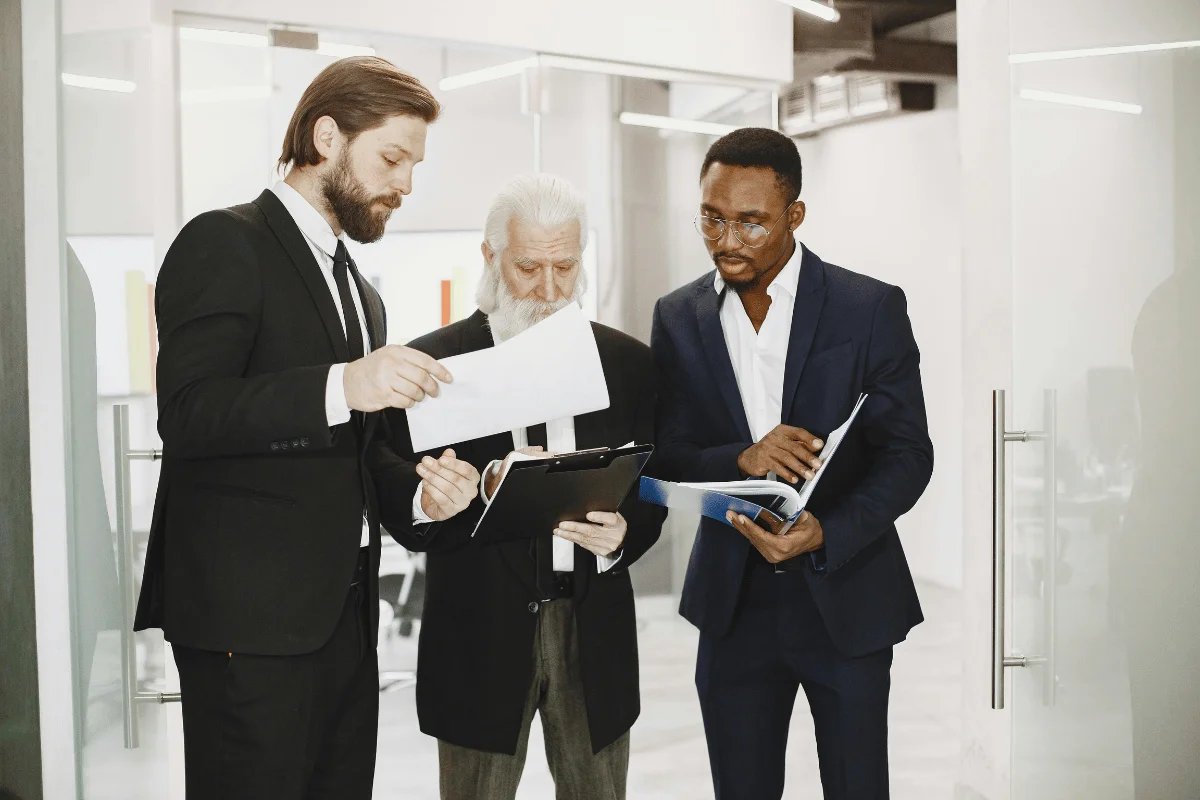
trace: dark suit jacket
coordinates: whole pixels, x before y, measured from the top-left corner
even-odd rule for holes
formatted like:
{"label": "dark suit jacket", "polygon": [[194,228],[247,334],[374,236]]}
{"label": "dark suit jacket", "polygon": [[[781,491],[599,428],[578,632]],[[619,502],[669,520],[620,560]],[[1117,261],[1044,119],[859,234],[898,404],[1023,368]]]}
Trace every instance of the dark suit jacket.
{"label": "dark suit jacket", "polygon": [[[444,523],[437,535],[417,545],[428,551],[426,595],[418,661],[417,705],[422,730],[431,736],[477,750],[513,754],[533,672],[532,660],[538,598],[530,540],[482,546],[470,536],[485,507],[478,497],[468,509]],[[633,591],[627,569],[658,539],[664,512],[636,500],[636,487],[618,509],[629,525],[621,559],[612,570],[598,575],[595,555],[575,546],[575,610],[588,718],[593,750],[598,751],[628,731],[640,712],[639,680]],[[617,331],[594,323],[593,328],[611,399],[610,408],[575,417],[576,448],[619,447],[631,441],[642,443],[653,441],[653,371],[649,347]],[[494,346],[485,315],[479,313],[420,338],[409,345],[439,359]],[[513,448],[512,434],[508,432],[453,445],[458,457],[472,463],[481,473],[492,460],[504,458]],[[411,516],[411,495],[384,501],[384,518]],[[390,428],[407,440],[407,424],[400,418]]]}
{"label": "dark suit jacket", "polygon": [[[933,452],[927,429],[917,349],[901,289],[826,263],[806,249],[803,256],[785,368],[782,422],[825,437],[848,417],[860,393],[870,394],[810,501],[809,509],[824,527],[824,554],[793,559],[784,568],[801,569],[834,643],[849,656],[865,654],[899,642],[923,617],[894,521],[917,502],[932,475]],[[720,302],[738,302],[728,289],[721,298],[714,290],[714,271],[659,300],[655,310],[651,343],[658,372],[657,471],[671,480],[724,481],[741,479],[736,458],[753,443],[719,317]],[[704,518],[690,558],[680,612],[708,635],[723,636],[733,621],[751,545],[735,528]]]}
{"label": "dark suit jacket", "polygon": [[[276,195],[267,190],[252,203],[200,215],[185,226],[166,255],[157,283],[159,428],[164,454],[135,629],[162,627],[168,641],[193,648],[267,655],[293,655],[315,651],[329,639],[342,612],[359,552],[364,504],[373,523],[372,554],[377,565],[379,540],[374,493],[376,484],[411,497],[419,481],[413,465],[384,452],[376,455],[377,482],[364,479],[365,442],[379,436],[380,415],[330,428],[324,406],[329,366],[350,360],[345,337],[330,290],[300,230]],[[368,283],[358,282],[372,346],[385,342],[385,319],[381,299]],[[407,527],[397,524],[393,536],[412,534],[411,515]]]}

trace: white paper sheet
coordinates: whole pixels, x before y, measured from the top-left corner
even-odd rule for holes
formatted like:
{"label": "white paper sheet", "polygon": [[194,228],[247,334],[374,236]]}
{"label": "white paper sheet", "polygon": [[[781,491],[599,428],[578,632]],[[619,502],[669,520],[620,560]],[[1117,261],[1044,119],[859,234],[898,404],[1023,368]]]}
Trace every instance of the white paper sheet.
{"label": "white paper sheet", "polygon": [[419,452],[565,417],[575,416],[607,408],[611,402],[591,325],[574,302],[543,321],[495,347],[441,360],[455,380],[442,386],[440,397],[426,399],[406,413],[413,447]]}

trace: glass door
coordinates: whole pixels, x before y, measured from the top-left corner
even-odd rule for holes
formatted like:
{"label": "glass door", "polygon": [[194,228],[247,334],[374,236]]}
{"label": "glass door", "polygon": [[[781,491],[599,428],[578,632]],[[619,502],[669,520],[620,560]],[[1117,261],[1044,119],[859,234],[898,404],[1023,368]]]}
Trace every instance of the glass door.
{"label": "glass door", "polygon": [[140,585],[158,475],[154,372],[156,337],[153,310],[153,288],[160,252],[158,242],[175,234],[171,174],[156,172],[156,163],[173,145],[161,132],[170,130],[172,73],[154,70],[170,29],[152,26],[97,30],[70,20],[62,39],[61,149],[65,248],[62,302],[66,317],[63,359],[67,390],[68,472],[68,564],[71,613],[73,696],[70,700],[75,722],[78,796],[87,800],[158,800],[182,797],[182,731],[177,678],[170,650],[160,631],[133,634],[132,617]]}
{"label": "glass door", "polygon": [[1011,623],[1007,672],[1012,710],[1012,798],[1114,800],[1200,797],[1200,684],[1193,675],[1200,658],[1200,585],[1195,576],[1200,554],[1200,453],[1193,409],[1200,385],[1200,160],[1200,6],[1191,0],[1101,4],[1084,0],[1013,0],[1011,64],[1014,351],[1012,396],[1008,407],[1010,503],[1008,529]]}

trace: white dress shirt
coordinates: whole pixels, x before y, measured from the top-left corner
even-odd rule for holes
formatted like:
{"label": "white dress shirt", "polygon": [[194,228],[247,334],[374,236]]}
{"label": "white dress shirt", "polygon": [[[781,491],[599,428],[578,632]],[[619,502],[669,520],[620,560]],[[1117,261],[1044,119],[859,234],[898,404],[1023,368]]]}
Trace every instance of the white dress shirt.
{"label": "white dress shirt", "polygon": [[[278,181],[271,189],[286,208],[303,235],[318,265],[328,287],[345,334],[346,328],[345,315],[333,273],[334,256],[339,238],[334,232],[322,215],[297,191],[284,181]],[[333,364],[328,374],[325,397],[325,405],[328,425],[332,427],[349,421],[352,415],[345,396],[343,377],[346,364]],[[360,293],[355,283],[351,280],[351,293],[362,331],[362,339],[368,351],[372,340],[368,331]],[[420,507],[421,491],[420,485],[414,500],[414,522],[431,522]],[[364,547],[369,545],[369,529],[364,508],[363,526],[360,544]]]}
{"label": "white dress shirt", "polygon": [[[720,319],[730,358],[753,439],[756,443],[781,423],[782,398],[785,366],[791,331],[794,306],[803,255],[803,245],[797,242],[794,255],[766,289],[772,303],[760,329],[756,332],[738,294],[733,291],[727,292],[721,303]],[[726,285],[718,271],[714,287],[718,295],[725,291]]]}
{"label": "white dress shirt", "polygon": [[[567,453],[576,451],[575,425],[573,416],[546,422],[547,438],[547,451],[551,453]],[[574,543],[553,535],[553,570],[557,572],[572,572],[574,568]],[[513,449],[520,450],[529,446],[526,428],[512,429]],[[619,554],[615,558],[596,555],[598,572],[603,573],[612,568],[621,559]],[[494,460],[483,473],[481,477],[480,494],[486,505],[492,500],[485,491],[484,483],[487,475],[499,462]],[[497,345],[502,340],[497,336]]]}

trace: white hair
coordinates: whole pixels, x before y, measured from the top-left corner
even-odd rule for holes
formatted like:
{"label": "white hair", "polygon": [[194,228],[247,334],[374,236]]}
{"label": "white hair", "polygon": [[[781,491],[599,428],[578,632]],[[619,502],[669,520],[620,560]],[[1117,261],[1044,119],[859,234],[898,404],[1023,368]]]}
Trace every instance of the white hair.
{"label": "white hair", "polygon": [[[577,221],[580,229],[580,253],[586,249],[588,234],[586,202],[582,196],[571,184],[561,177],[544,173],[518,176],[510,181],[494,199],[486,219],[483,239],[493,253],[493,263],[486,265],[477,290],[477,305],[486,314],[491,314],[501,306],[501,291],[508,292],[508,286],[502,282],[500,267],[502,253],[508,245],[509,224],[515,218],[547,229]],[[587,288],[586,274],[581,264],[572,299],[580,303]]]}

